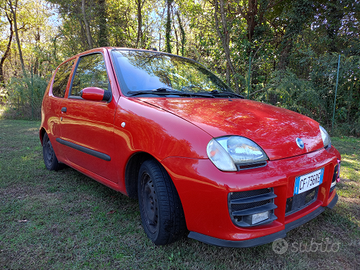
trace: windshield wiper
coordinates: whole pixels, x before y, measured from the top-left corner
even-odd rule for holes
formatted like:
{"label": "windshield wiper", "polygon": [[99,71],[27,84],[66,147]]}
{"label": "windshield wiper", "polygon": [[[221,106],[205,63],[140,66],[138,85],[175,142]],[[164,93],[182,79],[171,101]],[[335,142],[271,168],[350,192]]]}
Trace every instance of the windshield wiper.
{"label": "windshield wiper", "polygon": [[214,96],[210,93],[202,93],[186,92],[182,92],[171,88],[161,87],[160,88],[149,90],[129,91],[127,94],[131,95],[129,96],[134,96],[146,94],[159,95],[174,95],[191,97],[194,96],[198,96],[202,97],[213,98]]}
{"label": "windshield wiper", "polygon": [[130,91],[126,94],[128,94],[131,96],[145,95],[149,94],[154,95],[173,95],[191,97],[204,97],[209,98],[220,97],[235,98],[239,98],[244,99],[244,97],[243,96],[230,91],[224,92],[220,92],[217,90],[213,90],[209,92],[184,92],[168,87],[159,87],[159,88],[148,90]]}
{"label": "windshield wiper", "polygon": [[177,93],[179,92],[171,88],[160,87],[160,88],[149,90],[130,91],[127,93],[131,96],[135,96],[145,94],[163,95],[167,95]]}

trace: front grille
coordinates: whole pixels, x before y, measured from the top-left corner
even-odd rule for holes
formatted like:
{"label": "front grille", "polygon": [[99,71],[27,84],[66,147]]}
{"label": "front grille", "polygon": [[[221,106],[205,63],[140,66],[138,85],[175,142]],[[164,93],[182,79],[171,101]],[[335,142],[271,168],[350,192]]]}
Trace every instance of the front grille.
{"label": "front grille", "polygon": [[294,196],[287,199],[286,206],[286,210],[285,214],[286,216],[294,213],[302,209],[316,201],[319,187],[315,187],[315,188]]}
{"label": "front grille", "polygon": [[[277,207],[274,203],[274,198],[278,197],[274,193],[272,188],[267,188],[265,189],[253,190],[249,191],[239,192],[235,192],[229,193],[228,200],[228,204],[230,216],[234,224],[241,227],[245,227],[256,226],[268,223],[273,221],[278,218],[274,215],[274,211]],[[259,222],[253,223],[252,218],[253,214],[260,214],[268,211],[268,218]]]}
{"label": "front grille", "polygon": [[245,170],[250,169],[259,168],[263,167],[267,165],[267,162],[266,161],[262,161],[260,162],[244,164],[238,164],[236,165],[238,170]]}
{"label": "front grille", "polygon": [[337,164],[334,169],[334,172],[331,184],[330,192],[329,193],[329,197],[330,195],[334,190],[336,186],[338,176],[339,172],[339,164]]}

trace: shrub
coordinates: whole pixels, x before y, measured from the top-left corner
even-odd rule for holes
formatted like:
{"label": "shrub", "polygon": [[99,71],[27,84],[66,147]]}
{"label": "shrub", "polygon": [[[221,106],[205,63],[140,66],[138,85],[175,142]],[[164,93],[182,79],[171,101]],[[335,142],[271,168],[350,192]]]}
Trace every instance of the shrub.
{"label": "shrub", "polygon": [[[265,85],[264,90],[255,99],[263,101],[301,113],[310,117],[316,120],[329,129],[332,125],[338,61],[338,55],[326,54],[318,57],[308,57],[304,56],[303,62],[307,62],[307,69],[302,72],[299,70],[278,70],[272,73],[269,82]],[[359,80],[360,76],[360,56],[341,56],[341,60],[338,84],[333,134],[351,135],[360,136],[360,84]]]}
{"label": "shrub", "polygon": [[12,78],[7,86],[7,105],[9,106],[9,110],[6,112],[6,116],[13,118],[32,119],[41,119],[41,105],[43,96],[47,86],[47,83],[45,79],[36,75],[32,75],[31,77],[23,78]]}

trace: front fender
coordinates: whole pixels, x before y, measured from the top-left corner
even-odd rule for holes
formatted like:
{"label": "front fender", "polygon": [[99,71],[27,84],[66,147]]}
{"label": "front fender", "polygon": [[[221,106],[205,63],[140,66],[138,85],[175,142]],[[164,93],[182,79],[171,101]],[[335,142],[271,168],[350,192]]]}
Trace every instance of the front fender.
{"label": "front fender", "polygon": [[156,107],[143,102],[135,98],[120,98],[116,115],[114,130],[117,142],[121,141],[124,145],[119,145],[119,151],[124,151],[128,150],[131,154],[139,151],[148,153],[160,161],[168,157],[173,156],[192,158],[207,158],[206,149],[208,143],[212,137],[207,133],[193,124],[175,115]]}

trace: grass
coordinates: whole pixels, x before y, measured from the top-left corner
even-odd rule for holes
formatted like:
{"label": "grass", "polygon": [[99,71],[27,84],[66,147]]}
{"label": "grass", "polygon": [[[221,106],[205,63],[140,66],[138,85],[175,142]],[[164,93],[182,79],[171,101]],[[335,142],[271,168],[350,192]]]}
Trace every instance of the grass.
{"label": "grass", "polygon": [[185,237],[176,243],[166,246],[155,247],[148,239],[141,226],[137,202],[98,183],[70,168],[55,172],[46,171],[42,158],[42,150],[38,137],[39,122],[14,120],[0,120],[0,265],[5,269],[239,269],[308,269],[312,268],[333,269],[355,269],[360,267],[360,192],[360,139],[346,137],[333,139],[333,143],[342,154],[343,159],[341,171],[343,180],[338,186],[339,202],[332,211],[326,211],[317,218],[306,224],[289,232],[285,239],[290,247],[283,255],[274,253],[271,244],[245,249],[222,248],[208,245]]}

